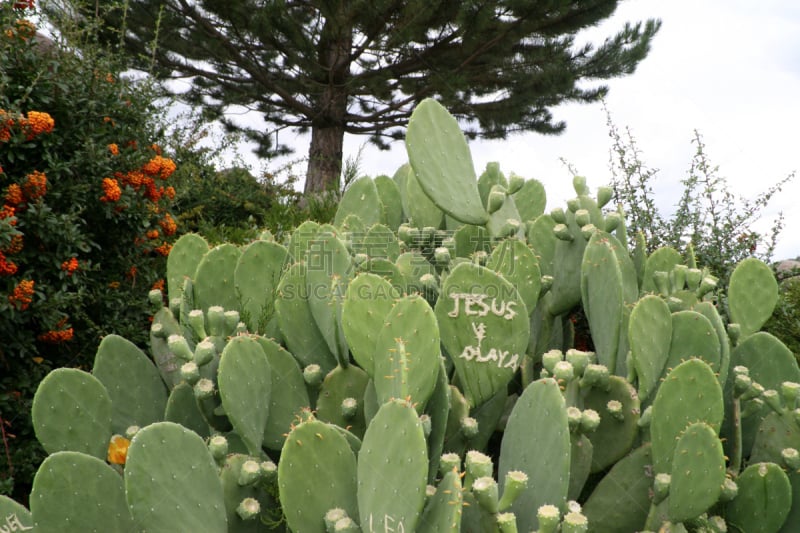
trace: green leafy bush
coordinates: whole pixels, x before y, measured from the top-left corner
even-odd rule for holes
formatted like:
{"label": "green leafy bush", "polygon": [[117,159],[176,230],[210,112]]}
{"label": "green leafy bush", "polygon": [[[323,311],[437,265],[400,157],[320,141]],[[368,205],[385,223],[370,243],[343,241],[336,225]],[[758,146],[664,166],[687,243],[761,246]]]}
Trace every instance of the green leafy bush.
{"label": "green leafy bush", "polygon": [[154,88],[124,79],[119,74],[123,66],[116,59],[88,46],[71,50],[37,34],[37,27],[25,16],[32,14],[25,3],[4,3],[0,9],[0,249],[0,407],[6,452],[0,477],[2,492],[25,493],[41,453],[30,429],[30,401],[41,378],[51,369],[63,366],[89,366],[101,337],[115,332],[141,344],[147,340],[146,294],[159,279],[177,227],[169,209],[175,192],[168,182],[176,164],[158,148],[160,110],[154,106]]}

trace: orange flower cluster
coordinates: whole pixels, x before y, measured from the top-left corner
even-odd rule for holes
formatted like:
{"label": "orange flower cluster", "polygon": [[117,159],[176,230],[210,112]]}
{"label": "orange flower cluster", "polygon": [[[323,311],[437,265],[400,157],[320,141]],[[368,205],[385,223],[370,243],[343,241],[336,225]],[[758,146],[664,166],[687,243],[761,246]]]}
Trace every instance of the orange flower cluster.
{"label": "orange flower cluster", "polygon": [[21,311],[26,310],[32,302],[32,296],[34,293],[34,288],[35,282],[32,280],[21,280],[8,297],[8,299],[12,306]]}
{"label": "orange flower cluster", "polygon": [[18,268],[16,264],[12,261],[7,259],[4,253],[0,250],[0,276],[10,276],[16,274]]}
{"label": "orange flower cluster", "polygon": [[171,251],[172,245],[167,242],[163,242],[161,245],[155,248],[154,249],[155,252],[165,257],[169,255],[170,251]]}
{"label": "orange flower cluster", "polygon": [[156,155],[142,167],[142,171],[149,176],[158,177],[164,180],[168,179],[176,169],[176,165],[172,159],[165,158],[160,155]]}
{"label": "orange flower cluster", "polygon": [[21,252],[24,246],[24,238],[22,234],[17,234],[12,237],[10,243],[6,247],[2,249],[2,252],[11,255]]}
{"label": "orange flower cluster", "polygon": [[14,183],[9,185],[6,192],[5,199],[5,203],[10,207],[16,206],[24,202],[24,198],[23,194],[22,189],[18,184]]}
{"label": "orange flower cluster", "polygon": [[46,112],[30,111],[27,114],[27,120],[21,121],[23,127],[27,134],[27,140],[31,140],[38,135],[45,133],[50,133],[53,131],[55,123],[53,118]]}
{"label": "orange flower cluster", "polygon": [[102,187],[105,194],[99,199],[103,202],[114,202],[118,201],[121,197],[121,190],[117,181],[117,180],[110,178],[104,178],[102,182]]}
{"label": "orange flower cluster", "polygon": [[124,465],[126,462],[127,454],[131,441],[120,435],[116,434],[111,437],[108,449],[107,457],[107,461],[112,464]]}
{"label": "orange flower cluster", "polygon": [[158,223],[162,229],[165,235],[170,236],[175,234],[177,230],[177,224],[168,212]]}
{"label": "orange flower cluster", "polygon": [[38,171],[34,171],[26,176],[26,181],[23,185],[23,190],[26,200],[30,202],[45,195],[47,191],[47,179],[44,173]]}
{"label": "orange flower cluster", "polygon": [[146,233],[146,237],[151,240],[154,240],[159,238],[160,234],[158,230],[156,229],[152,229],[154,230],[148,230]]}
{"label": "orange flower cluster", "polygon": [[14,116],[4,110],[0,109],[0,142],[6,142],[10,140],[11,136],[12,129],[15,124]]}
{"label": "orange flower cluster", "polygon": [[58,344],[72,340],[74,333],[73,327],[61,330],[52,330],[41,334],[37,337],[40,341],[51,344]]}
{"label": "orange flower cluster", "polygon": [[117,144],[116,143],[112,143],[108,145],[108,149],[112,155],[119,155],[119,148]]}
{"label": "orange flower cluster", "polygon": [[78,270],[79,264],[77,258],[73,257],[68,260],[61,263],[61,270],[66,272],[68,276],[71,276],[74,272]]}
{"label": "orange flower cluster", "polygon": [[163,278],[158,280],[152,285],[151,290],[157,290],[164,291],[165,287],[165,281]]}

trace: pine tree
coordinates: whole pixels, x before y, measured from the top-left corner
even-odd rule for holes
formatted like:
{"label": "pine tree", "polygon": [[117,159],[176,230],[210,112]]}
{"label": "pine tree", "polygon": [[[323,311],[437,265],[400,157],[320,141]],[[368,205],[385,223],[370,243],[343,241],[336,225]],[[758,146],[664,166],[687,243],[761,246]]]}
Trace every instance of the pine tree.
{"label": "pine tree", "polygon": [[[120,44],[139,61],[140,67],[163,79],[180,78],[193,82],[182,98],[256,142],[260,157],[289,152],[287,147],[277,142],[277,132],[287,128],[311,135],[305,191],[311,193],[338,186],[344,133],[368,135],[370,141],[382,147],[401,137],[414,106],[425,97],[435,97],[465,124],[468,137],[504,138],[512,132],[560,133],[566,124],[554,120],[550,108],[564,102],[595,102],[607,93],[602,81],[632,73],[646,54],[660,24],[655,20],[626,25],[599,45],[577,43],[576,34],[607,19],[619,4],[613,0],[333,0],[93,0],[81,12],[87,17],[100,17],[107,28],[107,42]],[[268,125],[264,130],[242,127],[225,116],[232,108],[257,111]]]}

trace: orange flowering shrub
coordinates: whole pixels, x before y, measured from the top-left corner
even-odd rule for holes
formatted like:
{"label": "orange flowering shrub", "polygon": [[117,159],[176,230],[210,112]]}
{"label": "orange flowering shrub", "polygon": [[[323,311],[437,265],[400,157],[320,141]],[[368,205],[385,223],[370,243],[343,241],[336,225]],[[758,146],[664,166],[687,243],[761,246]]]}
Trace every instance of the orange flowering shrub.
{"label": "orange flowering shrub", "polygon": [[104,193],[100,198],[100,201],[105,202],[116,202],[121,199],[122,192],[117,181],[115,179],[107,178],[103,178],[102,183],[102,189]]}
{"label": "orange flowering shrub", "polygon": [[34,288],[35,282],[32,280],[21,280],[19,283],[8,296],[8,300],[14,308],[20,311],[26,310],[32,302],[32,297],[34,293]]}
{"label": "orange flowering shrub", "polygon": [[79,264],[77,258],[73,257],[66,261],[62,262],[61,266],[61,270],[67,273],[68,276],[72,274],[79,269]]}

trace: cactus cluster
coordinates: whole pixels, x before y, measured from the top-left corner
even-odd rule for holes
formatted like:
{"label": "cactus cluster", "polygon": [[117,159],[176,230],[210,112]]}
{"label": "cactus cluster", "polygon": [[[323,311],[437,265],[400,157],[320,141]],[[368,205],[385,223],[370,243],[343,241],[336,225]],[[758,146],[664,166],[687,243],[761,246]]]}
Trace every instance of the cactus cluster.
{"label": "cactus cluster", "polygon": [[[477,177],[458,123],[434,100],[425,100],[414,111],[407,133],[408,162],[391,177],[360,178],[345,192],[333,224],[303,223],[279,243],[268,233],[243,248],[225,244],[211,248],[200,235],[185,235],[175,243],[167,264],[168,294],[151,293],[154,310],[149,355],[117,335],[102,340],[91,372],[60,368],[41,382],[33,407],[35,433],[49,454],[34,481],[29,510],[0,498],[7,522],[42,531],[124,531],[465,532],[798,531],[800,515],[800,369],[786,346],[761,329],[775,304],[776,286],[768,267],[752,258],[735,267],[726,302],[714,301],[715,277],[697,266],[694,254],[665,248],[646,256],[641,238],[630,252],[623,213],[608,208],[612,191],[602,187],[593,196],[583,179],[574,180],[576,198],[546,213],[544,188],[535,180],[503,175],[495,163]],[[575,309],[583,309],[591,339],[576,339]]]}

